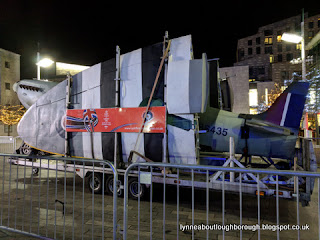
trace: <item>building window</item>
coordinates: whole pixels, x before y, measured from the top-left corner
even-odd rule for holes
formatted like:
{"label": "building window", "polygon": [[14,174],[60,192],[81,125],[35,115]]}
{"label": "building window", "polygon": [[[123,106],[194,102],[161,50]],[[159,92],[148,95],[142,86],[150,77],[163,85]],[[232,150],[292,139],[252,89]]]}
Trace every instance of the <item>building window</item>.
{"label": "building window", "polygon": [[252,40],[248,40],[248,45],[251,46],[252,44]]}
{"label": "building window", "polygon": [[279,54],[277,58],[278,63],[279,62],[282,62],[282,54]]}
{"label": "building window", "polygon": [[267,47],[265,47],[265,54],[272,54],[273,52],[273,51],[271,46]]}
{"label": "building window", "polygon": [[293,58],[293,54],[292,53],[288,53],[287,55],[286,53],[286,61],[291,61]]}
{"label": "building window", "polygon": [[5,83],[5,88],[6,90],[10,90],[10,83]]}
{"label": "building window", "polygon": [[282,52],[282,44],[278,44],[278,52]]}
{"label": "building window", "polygon": [[290,44],[286,44],[286,51],[291,51],[291,45]]}
{"label": "building window", "polygon": [[252,55],[252,48],[248,48],[248,55]]}
{"label": "building window", "polygon": [[308,25],[309,29],[312,29],[314,26],[314,22],[309,22]]}
{"label": "building window", "polygon": [[243,59],[243,58],[245,54],[244,53],[244,49],[239,49],[238,52],[238,56],[239,60]]}
{"label": "building window", "polygon": [[[256,44],[260,44],[261,40],[260,42],[260,37],[257,37],[256,40]],[[320,21],[320,20],[319,19],[319,21]]]}
{"label": "building window", "polygon": [[260,76],[259,78],[259,75],[263,75],[265,74],[265,67],[263,66],[256,66],[254,67],[249,67],[249,79],[253,79],[260,80],[263,78]]}
{"label": "building window", "polygon": [[303,44],[300,43],[296,44],[296,48],[297,50],[301,50],[302,46],[302,45]]}
{"label": "building window", "polygon": [[271,63],[275,62],[274,61],[274,55],[271,55],[269,56],[270,62]]}
{"label": "building window", "polygon": [[9,68],[8,69],[10,68],[10,63],[7,61],[5,61],[5,68]]}
{"label": "building window", "polygon": [[261,52],[261,48],[260,47],[256,47],[256,54],[260,54]]}
{"label": "building window", "polygon": [[313,31],[309,31],[308,34],[309,39],[310,39],[314,37],[314,32]]}
{"label": "building window", "polygon": [[267,45],[269,45],[273,43],[272,38],[273,37],[265,37],[265,39],[264,43]]}
{"label": "building window", "polygon": [[282,35],[277,35],[277,42],[281,42],[282,38]]}

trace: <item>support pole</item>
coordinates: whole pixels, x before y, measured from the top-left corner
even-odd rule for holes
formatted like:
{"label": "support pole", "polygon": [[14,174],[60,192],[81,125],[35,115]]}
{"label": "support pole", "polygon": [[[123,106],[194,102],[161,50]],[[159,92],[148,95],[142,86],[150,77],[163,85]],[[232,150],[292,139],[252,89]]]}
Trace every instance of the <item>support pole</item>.
{"label": "support pole", "polygon": [[196,112],[194,115],[195,134],[196,140],[196,145],[195,149],[196,155],[196,161],[199,166],[200,164],[200,146],[199,125],[199,120],[200,118],[198,114]]}
{"label": "support pole", "polygon": [[[234,139],[233,137],[230,137],[229,142],[230,159],[231,160],[230,163],[230,167],[234,167],[235,152]],[[234,177],[235,173],[234,172],[230,172],[230,182],[234,182]]]}
{"label": "support pole", "polygon": [[[166,128],[163,139],[163,157],[162,161],[163,163],[167,163],[168,161],[168,139],[167,126]],[[168,59],[166,56],[164,66],[164,106],[167,106],[167,77],[168,63]],[[167,47],[167,44],[169,40],[168,31],[166,31],[165,34],[163,44],[163,56],[165,52]]]}
{"label": "support pole", "polygon": [[[67,109],[69,109],[70,101],[70,95],[72,82],[72,78],[70,74],[70,73],[67,74],[67,78],[66,95],[66,116],[67,114]],[[64,156],[66,157],[69,156],[69,146],[68,137],[68,133],[65,129],[65,152]],[[67,117],[66,119],[65,117],[65,127],[66,125]]]}
{"label": "support pole", "polygon": [[[116,67],[115,86],[115,107],[120,107],[120,103],[119,99],[120,99],[119,95],[119,91],[120,87],[119,88],[120,78],[120,49],[118,45],[116,47]],[[118,139],[119,133],[115,132],[114,145],[114,165],[115,169],[117,169],[119,158],[119,154]]]}
{"label": "support pole", "polygon": [[[302,80],[305,81],[306,81],[306,68],[305,51],[305,42],[304,25],[304,9],[302,9],[301,27],[301,35],[302,39],[301,42],[301,50],[302,68]],[[308,125],[308,113],[306,113],[305,123],[304,136],[305,138],[309,138]]]}

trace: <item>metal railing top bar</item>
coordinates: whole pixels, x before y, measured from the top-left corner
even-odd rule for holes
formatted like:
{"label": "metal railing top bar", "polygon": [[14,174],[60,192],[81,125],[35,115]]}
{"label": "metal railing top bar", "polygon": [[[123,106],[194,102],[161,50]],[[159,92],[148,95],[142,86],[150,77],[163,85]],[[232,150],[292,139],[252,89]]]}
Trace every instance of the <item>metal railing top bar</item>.
{"label": "metal railing top bar", "polygon": [[128,175],[130,171],[130,170],[134,168],[139,166],[142,167],[168,167],[181,169],[185,168],[186,169],[200,170],[207,171],[205,170],[228,172],[248,173],[261,174],[271,174],[285,176],[309,177],[320,178],[320,173],[316,172],[301,171],[285,170],[269,170],[256,168],[252,169],[248,168],[244,168],[224,167],[219,166],[197,165],[185,165],[166,163],[133,163],[127,168],[126,175]]}
{"label": "metal railing top bar", "polygon": [[53,239],[48,237],[42,236],[40,236],[34,233],[32,233],[21,231],[17,229],[13,229],[5,226],[0,226],[0,229],[16,233],[28,236],[34,237],[40,239],[47,240],[51,240]]}
{"label": "metal railing top bar", "polygon": [[36,159],[44,159],[48,160],[65,161],[73,161],[82,162],[87,163],[85,162],[90,162],[94,161],[96,163],[107,164],[113,169],[115,169],[113,165],[113,163],[108,160],[103,160],[84,158],[65,157],[59,156],[60,157],[48,156],[31,155],[13,154],[0,153],[0,156],[3,157],[15,157],[19,158]]}

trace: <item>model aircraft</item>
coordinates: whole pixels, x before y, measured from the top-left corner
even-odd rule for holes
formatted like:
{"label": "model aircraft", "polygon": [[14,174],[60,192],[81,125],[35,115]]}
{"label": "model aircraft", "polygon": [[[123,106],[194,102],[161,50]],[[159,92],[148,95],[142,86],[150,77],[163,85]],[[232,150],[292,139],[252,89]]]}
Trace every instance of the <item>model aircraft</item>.
{"label": "model aircraft", "polygon": [[[164,47],[164,43],[159,43],[124,54],[120,56],[120,74],[121,78],[119,95],[120,105],[119,112],[125,109],[146,106],[157,74],[160,69],[159,81],[155,89],[151,106],[158,106],[165,105],[167,110],[167,128],[165,133],[148,133],[144,130],[143,136],[135,150],[150,159],[159,162],[166,160],[172,163],[191,164],[197,164],[197,150],[195,145],[196,133],[195,114],[200,114],[200,144],[203,149],[208,148],[213,151],[229,151],[229,136],[234,137],[237,153],[270,157],[277,157],[287,159],[292,159],[299,125],[308,88],[308,83],[294,83],[284,92],[269,110],[260,115],[238,114],[217,109],[210,107],[208,102],[210,78],[205,54],[201,60],[194,60],[191,39],[190,35],[171,40],[170,51],[167,70],[159,68]],[[115,107],[116,58],[93,66],[73,76],[71,91],[70,108],[85,111],[96,112],[100,109],[104,109],[104,115],[95,119],[95,123],[81,132],[68,132],[69,156],[110,160],[114,160],[114,145],[115,137],[114,132],[97,132],[94,125],[105,121],[105,128],[109,118],[108,109]],[[65,142],[66,120],[71,119],[66,116],[66,90],[69,83],[65,80],[40,95],[20,121],[18,127],[18,135],[32,148],[55,154],[65,155]],[[123,162],[127,162],[131,151],[137,144],[138,132],[121,132],[118,140],[121,147],[120,157]],[[27,102],[23,98],[29,95],[34,96],[32,89],[23,89],[29,91],[25,96],[22,92],[16,91],[21,102]],[[81,117],[71,118],[75,121],[82,122]],[[82,127],[88,124],[83,117]],[[39,89],[45,82],[37,82]],[[22,80],[19,84],[26,85]]]}
{"label": "model aircraft", "polygon": [[277,158],[293,160],[295,151],[295,146],[305,102],[308,91],[309,83],[305,82],[294,82],[278,97],[273,105],[266,111],[260,114],[255,115],[245,114],[237,114],[226,111],[208,107],[206,112],[200,115],[200,143],[204,149],[209,149],[210,151],[225,152],[229,151],[229,137],[233,137],[235,142],[235,152],[239,154],[243,154],[247,156],[261,156],[269,158]]}

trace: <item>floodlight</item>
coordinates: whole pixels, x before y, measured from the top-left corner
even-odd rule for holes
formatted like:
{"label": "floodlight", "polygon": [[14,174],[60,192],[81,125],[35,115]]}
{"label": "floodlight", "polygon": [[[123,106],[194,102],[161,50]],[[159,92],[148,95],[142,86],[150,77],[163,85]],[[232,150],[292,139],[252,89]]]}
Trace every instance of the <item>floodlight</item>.
{"label": "floodlight", "polygon": [[281,39],[285,41],[294,43],[298,43],[302,41],[302,36],[301,36],[294,34],[287,33],[283,33],[282,37]]}
{"label": "floodlight", "polygon": [[54,61],[51,61],[53,60],[46,58],[41,59],[38,63],[35,64],[41,67],[48,67],[54,63]]}

